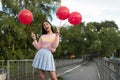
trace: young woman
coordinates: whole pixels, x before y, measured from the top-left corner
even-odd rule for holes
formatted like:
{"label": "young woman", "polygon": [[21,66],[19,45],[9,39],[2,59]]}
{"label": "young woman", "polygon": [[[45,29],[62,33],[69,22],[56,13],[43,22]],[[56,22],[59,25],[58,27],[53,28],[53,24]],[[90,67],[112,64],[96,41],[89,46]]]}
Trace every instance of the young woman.
{"label": "young woman", "polygon": [[48,21],[44,21],[46,22],[43,22],[42,27],[42,34],[40,38],[39,37],[39,41],[36,40],[36,37],[34,33],[32,32],[31,36],[33,39],[34,40],[32,44],[33,44],[34,47],[38,50],[33,61],[32,67],[33,65],[33,67],[38,69],[39,75],[41,80],[45,80],[46,76],[45,78],[45,73],[43,72],[47,71],[49,72],[51,79],[52,80],[57,80],[56,71],[55,73],[56,69],[55,71],[55,65],[53,56],[52,52],[53,53],[55,52],[57,47],[58,47],[59,43],[59,30],[57,30],[55,34],[53,31],[53,29],[51,25]]}

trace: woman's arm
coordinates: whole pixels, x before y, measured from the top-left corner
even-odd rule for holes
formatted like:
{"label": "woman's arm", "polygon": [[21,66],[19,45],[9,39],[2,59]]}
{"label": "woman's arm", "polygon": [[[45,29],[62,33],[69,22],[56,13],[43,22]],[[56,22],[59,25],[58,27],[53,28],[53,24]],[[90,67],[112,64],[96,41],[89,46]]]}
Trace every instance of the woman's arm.
{"label": "woman's arm", "polygon": [[55,39],[53,43],[52,42],[52,46],[51,51],[54,52],[55,52],[57,47],[58,47],[59,43],[59,33],[60,33],[59,29],[57,29]]}
{"label": "woman's arm", "polygon": [[41,42],[41,37],[37,43],[37,40],[34,40],[32,43],[34,47],[38,50],[41,48],[42,43]]}
{"label": "woman's arm", "polygon": [[41,37],[37,43],[36,36],[32,31],[31,36],[32,37],[34,41],[32,43],[34,47],[38,50],[41,48]]}
{"label": "woman's arm", "polygon": [[32,43],[34,47],[38,50],[40,49],[42,44],[41,39],[41,37],[37,43],[37,40],[34,40]]}
{"label": "woman's arm", "polygon": [[59,44],[59,35],[57,33],[54,41],[52,45],[52,48],[57,48]]}
{"label": "woman's arm", "polygon": [[51,48],[49,49],[53,54],[56,50],[56,48]]}

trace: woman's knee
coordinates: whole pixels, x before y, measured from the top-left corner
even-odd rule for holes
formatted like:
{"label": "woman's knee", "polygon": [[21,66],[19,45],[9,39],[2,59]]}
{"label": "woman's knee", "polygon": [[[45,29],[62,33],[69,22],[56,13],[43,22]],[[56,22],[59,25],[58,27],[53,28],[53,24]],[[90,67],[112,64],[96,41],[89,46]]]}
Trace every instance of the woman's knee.
{"label": "woman's knee", "polygon": [[57,77],[55,71],[50,71],[50,74],[51,80],[57,80]]}
{"label": "woman's knee", "polygon": [[45,75],[38,74],[40,75],[38,76],[40,76],[41,80],[45,80]]}
{"label": "woman's knee", "polygon": [[45,80],[45,74],[43,70],[39,70],[39,75],[41,79],[41,80]]}

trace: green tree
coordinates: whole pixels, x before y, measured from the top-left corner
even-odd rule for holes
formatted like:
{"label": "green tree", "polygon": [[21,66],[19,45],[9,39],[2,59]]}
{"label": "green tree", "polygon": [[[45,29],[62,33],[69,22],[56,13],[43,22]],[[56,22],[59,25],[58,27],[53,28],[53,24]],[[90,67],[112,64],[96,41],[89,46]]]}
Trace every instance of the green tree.
{"label": "green tree", "polygon": [[[57,6],[51,6],[51,3],[53,3],[49,0],[17,0],[2,0],[3,10],[0,14],[0,44],[0,55],[1,55],[0,59],[6,59],[4,60],[11,59],[20,59],[33,58],[36,51],[34,47],[32,45],[32,41],[30,31],[30,26],[32,27],[32,31],[34,31],[38,37],[36,38],[38,38],[41,32],[41,27],[40,27],[43,20],[50,19],[52,19],[51,13],[54,12]],[[33,14],[33,20],[31,24],[29,25],[24,25],[19,22],[18,17],[17,17],[20,10],[22,10],[23,9],[29,9]]]}
{"label": "green tree", "polygon": [[108,56],[113,53],[115,50],[119,48],[120,40],[119,42],[120,38],[119,34],[120,35],[118,32],[119,31],[113,28],[105,28],[101,30],[100,33],[100,41],[102,42],[101,49],[102,47],[101,54],[104,56],[110,57]]}
{"label": "green tree", "polygon": [[[118,48],[119,48],[119,41],[120,43],[119,38],[119,32],[118,27],[115,23],[114,21],[106,21],[104,22],[99,23],[95,22],[92,22],[88,23],[85,29],[85,34],[87,37],[87,41],[89,45],[85,46],[87,47],[87,51],[89,51],[90,51],[90,54],[92,53],[93,55],[93,53],[96,54],[101,54],[101,56],[108,56],[112,53]],[[89,52],[87,52],[88,54]]]}
{"label": "green tree", "polygon": [[89,23],[86,25],[85,34],[87,43],[86,48],[87,53],[86,51],[87,54],[92,54],[93,55],[98,53],[99,50],[100,52],[100,48],[99,37],[96,26],[93,25],[95,24]]}
{"label": "green tree", "polygon": [[[114,27],[113,26],[111,27],[103,27],[99,28],[99,31],[97,26],[96,28],[96,25],[101,26],[103,25],[100,23],[95,22],[93,23],[91,22],[89,23],[85,26],[84,23],[79,24],[81,25],[71,26],[67,27],[67,28],[65,27],[61,29],[61,39],[62,37],[61,46],[62,53],[63,55],[61,56],[67,56],[73,54],[77,57],[81,57],[83,55],[100,55],[101,53],[101,56],[108,56],[112,54],[115,50],[119,48],[119,41],[120,43],[119,39],[120,39],[119,31],[116,27],[115,23],[113,23]],[[106,20],[105,22],[107,22]],[[107,26],[107,23],[106,24]],[[111,24],[112,26],[112,23]]]}

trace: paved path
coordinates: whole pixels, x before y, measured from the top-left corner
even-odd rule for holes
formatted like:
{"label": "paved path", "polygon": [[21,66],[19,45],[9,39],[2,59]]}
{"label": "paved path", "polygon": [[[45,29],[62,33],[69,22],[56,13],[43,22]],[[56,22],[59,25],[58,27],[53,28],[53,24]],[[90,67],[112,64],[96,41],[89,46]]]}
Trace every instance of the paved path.
{"label": "paved path", "polygon": [[59,68],[56,70],[57,76],[61,76],[67,74],[67,73],[72,71],[74,69],[81,65],[82,64],[78,63],[76,64],[68,65],[61,68]]}
{"label": "paved path", "polygon": [[[63,76],[62,74],[63,80],[99,80],[99,79],[96,66],[94,62],[89,62],[84,65],[76,65],[76,67],[74,66],[75,67],[66,71],[64,69],[65,73],[65,75],[63,71],[63,75],[64,74]],[[68,67],[68,66],[67,65],[67,67]]]}

